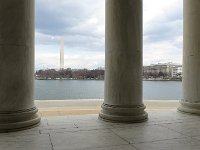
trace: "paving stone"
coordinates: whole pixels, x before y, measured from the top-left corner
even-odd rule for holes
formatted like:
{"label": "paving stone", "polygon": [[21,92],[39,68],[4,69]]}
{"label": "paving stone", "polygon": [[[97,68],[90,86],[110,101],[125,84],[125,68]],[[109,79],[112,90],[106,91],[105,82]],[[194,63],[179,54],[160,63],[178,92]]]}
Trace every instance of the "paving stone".
{"label": "paving stone", "polygon": [[109,128],[113,128],[113,123],[110,123],[102,121],[98,119],[95,119],[91,120],[83,120],[85,121],[78,120],[74,122],[77,127],[81,129],[86,129],[86,130],[91,128],[95,129],[99,129],[106,128],[104,129]]}
{"label": "paving stone", "polygon": [[125,144],[129,144],[128,143],[120,138],[110,131],[108,130],[93,130],[91,131],[82,131],[70,133],[71,132],[63,133],[59,133],[51,134],[51,137],[54,148],[54,150],[78,150],[91,149],[99,147],[113,146],[117,146]]}
{"label": "paving stone", "polygon": [[73,124],[59,124],[57,125],[53,125],[45,127],[40,129],[40,133],[42,134],[55,133],[70,132],[79,131],[75,125]]}
{"label": "paving stone", "polygon": [[120,146],[116,146],[108,147],[98,148],[86,149],[89,150],[136,150],[136,148],[130,145],[122,145]]}
{"label": "paving stone", "polygon": [[188,122],[187,120],[184,122],[178,123],[162,124],[162,126],[164,126],[168,128],[183,134],[187,136],[191,136],[189,137],[196,136],[200,136],[200,125],[199,127],[200,121],[192,120],[194,121]]}
{"label": "paving stone", "polygon": [[172,111],[149,111],[148,113],[149,117],[149,121],[152,122],[173,122],[171,123],[176,122],[182,122],[186,120],[200,120],[200,117],[199,116],[184,114],[185,113],[181,113],[175,110],[170,110]]}
{"label": "paving stone", "polygon": [[19,136],[5,136],[2,138],[0,138],[0,150],[52,150],[52,148],[50,140],[49,135],[26,135],[22,136],[18,135]]}
{"label": "paving stone", "polygon": [[172,139],[184,137],[182,134],[178,133],[164,127],[157,125],[151,125],[147,126],[143,125],[144,126],[139,126],[130,128],[126,128],[112,129],[111,130],[115,133],[121,137],[125,139],[131,143],[135,143],[150,142],[155,141],[168,139]]}
{"label": "paving stone", "polygon": [[66,123],[72,123],[71,120],[67,119],[67,117],[65,116],[57,116],[55,117],[46,117],[47,123],[49,125],[56,125]]}
{"label": "paving stone", "polygon": [[200,150],[200,117],[177,113],[176,111],[151,111],[149,114],[149,120],[143,123],[129,124],[111,123],[98,120],[98,115],[68,116],[47,117],[43,118],[42,117],[41,126],[28,130],[10,133],[0,133],[0,150],[70,150],[136,150],[135,147],[139,150],[184,150]]}
{"label": "paving stone", "polygon": [[147,143],[135,144],[134,145],[136,146],[137,150],[198,150],[200,149],[200,145],[199,141],[189,138],[184,138],[182,139],[175,139],[159,141]]}

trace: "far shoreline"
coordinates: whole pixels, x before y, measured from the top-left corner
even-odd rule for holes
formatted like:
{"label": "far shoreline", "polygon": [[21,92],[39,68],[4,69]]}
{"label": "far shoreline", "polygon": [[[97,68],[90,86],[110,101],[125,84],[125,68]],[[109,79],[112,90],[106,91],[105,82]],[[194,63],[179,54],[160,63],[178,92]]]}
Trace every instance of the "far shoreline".
{"label": "far shoreline", "polygon": [[[35,80],[46,80],[47,81],[52,80],[56,81],[55,80],[59,81],[60,80],[69,80],[74,81],[72,80],[76,81],[74,80],[78,81],[76,80],[82,81],[86,81],[84,80],[89,81],[89,80],[96,81],[105,81],[102,79],[36,79],[35,77]],[[144,79],[141,81],[182,81],[182,79]]]}

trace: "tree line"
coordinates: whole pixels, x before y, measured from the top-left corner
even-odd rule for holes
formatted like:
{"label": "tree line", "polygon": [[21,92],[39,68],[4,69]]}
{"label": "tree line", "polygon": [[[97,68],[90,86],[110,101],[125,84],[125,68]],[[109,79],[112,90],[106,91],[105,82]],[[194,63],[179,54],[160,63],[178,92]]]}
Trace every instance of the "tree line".
{"label": "tree line", "polygon": [[40,70],[36,71],[35,76],[36,79],[46,80],[51,79],[83,79],[88,79],[103,80],[104,78],[104,70],[102,69],[96,69],[92,70],[84,69],[74,69],[68,68],[66,69],[62,69],[58,70],[54,69],[50,69]]}
{"label": "tree line", "polygon": [[159,71],[161,72],[143,72],[143,78],[147,78],[145,79],[152,78],[164,78],[162,79],[167,78],[171,77],[171,74],[169,73],[163,72]]}
{"label": "tree line", "polygon": [[[104,80],[104,75],[105,71],[102,69],[101,68],[97,69],[90,70],[86,69],[74,69],[69,68],[65,69],[58,70],[54,69],[50,69],[40,70],[36,71],[35,76],[36,79],[43,80],[47,80],[64,79],[91,79],[100,80]],[[162,72],[156,73],[158,72],[143,72],[143,79],[156,78],[168,79],[172,78],[170,73]],[[179,74],[178,73],[177,78],[181,78],[181,74]]]}

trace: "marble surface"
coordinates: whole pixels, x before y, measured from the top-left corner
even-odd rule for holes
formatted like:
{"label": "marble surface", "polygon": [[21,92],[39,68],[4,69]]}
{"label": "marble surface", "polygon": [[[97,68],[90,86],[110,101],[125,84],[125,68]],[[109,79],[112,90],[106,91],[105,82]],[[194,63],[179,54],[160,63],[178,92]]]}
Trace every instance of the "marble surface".
{"label": "marble surface", "polygon": [[0,26],[0,90],[0,132],[4,132],[22,130],[26,128],[30,128],[36,126],[40,122],[40,118],[37,114],[37,110],[34,104],[34,40],[34,14],[34,6],[35,0],[5,0],[0,2],[0,19],[1,17]]}
{"label": "marble surface", "polygon": [[143,103],[142,96],[142,43],[142,0],[107,0],[105,4],[106,13],[105,26],[105,79],[104,102],[99,117],[104,120],[112,122],[140,122],[145,121],[148,117],[147,113],[144,111],[145,107]]}
{"label": "marble surface", "polygon": [[200,40],[200,35],[199,31],[200,21],[199,17],[200,13],[200,1],[198,0],[184,0],[183,3],[183,22],[184,26],[183,31],[183,70],[182,91],[182,99],[181,104],[179,108],[180,111],[191,113],[198,114],[200,115],[200,98],[199,100],[200,94],[199,90],[200,88],[200,82],[199,78],[200,74],[199,68],[200,62],[200,56],[199,52],[200,46],[199,42]]}
{"label": "marble surface", "polygon": [[151,149],[158,150],[167,150],[171,149],[178,150],[200,150],[200,117],[180,113],[174,110],[163,111],[148,111],[149,119],[147,122],[132,124],[109,123],[98,120],[98,114],[88,115],[61,116],[47,117],[43,117],[40,126],[33,129],[11,133],[4,133],[0,134],[0,149],[9,150],[79,150],[120,150],[124,149],[129,150],[147,150]]}

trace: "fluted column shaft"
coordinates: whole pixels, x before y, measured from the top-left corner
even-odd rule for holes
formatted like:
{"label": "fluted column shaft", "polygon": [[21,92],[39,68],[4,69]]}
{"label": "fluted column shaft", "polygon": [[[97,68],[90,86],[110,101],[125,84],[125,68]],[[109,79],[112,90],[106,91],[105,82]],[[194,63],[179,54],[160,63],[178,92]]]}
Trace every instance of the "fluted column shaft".
{"label": "fluted column shaft", "polygon": [[2,0],[0,3],[0,132],[6,132],[20,130],[32,127],[36,125],[40,122],[40,118],[37,114],[37,109],[34,104],[33,97],[33,89],[34,81],[33,77],[34,73],[34,0]]}
{"label": "fluted column shaft", "polygon": [[105,70],[105,89],[104,102],[102,106],[102,110],[100,114],[100,118],[107,121],[118,122],[139,122],[143,121],[147,119],[147,113],[144,111],[145,107],[143,104],[142,89],[142,26],[143,28],[142,21],[142,0],[106,0],[106,34],[105,43],[106,47]]}
{"label": "fluted column shaft", "polygon": [[183,51],[183,76],[182,95],[182,99],[180,102],[180,106],[178,110],[189,113],[199,114],[200,116],[200,16],[200,1],[198,0],[184,0],[184,15],[183,44],[184,42]]}

